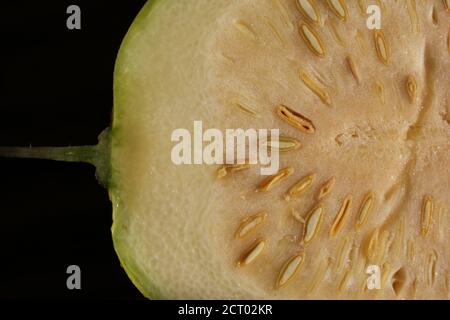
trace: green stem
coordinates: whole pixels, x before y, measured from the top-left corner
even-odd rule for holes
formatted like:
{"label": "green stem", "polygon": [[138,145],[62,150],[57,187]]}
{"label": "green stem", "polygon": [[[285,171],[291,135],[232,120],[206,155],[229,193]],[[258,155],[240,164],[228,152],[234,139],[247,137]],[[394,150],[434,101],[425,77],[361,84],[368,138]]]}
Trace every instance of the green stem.
{"label": "green stem", "polygon": [[109,183],[110,173],[110,151],[111,147],[110,140],[111,140],[109,127],[108,129],[104,130],[100,136],[98,145],[88,146],[60,147],[0,147],[0,157],[13,158],[42,159],[69,162],[82,162],[91,164],[96,167],[96,174],[99,181],[103,186],[107,187]]}
{"label": "green stem", "polygon": [[76,147],[0,147],[0,157],[17,158],[42,159],[70,162],[86,162],[95,165],[95,160],[97,152],[97,146],[78,146]]}

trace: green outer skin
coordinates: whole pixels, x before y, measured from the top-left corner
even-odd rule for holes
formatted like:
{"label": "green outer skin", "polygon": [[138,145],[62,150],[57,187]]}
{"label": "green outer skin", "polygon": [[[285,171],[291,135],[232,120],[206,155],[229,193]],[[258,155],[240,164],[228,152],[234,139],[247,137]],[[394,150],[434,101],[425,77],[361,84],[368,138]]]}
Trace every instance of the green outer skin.
{"label": "green outer skin", "polygon": [[[147,278],[142,272],[139,267],[128,254],[129,250],[120,240],[117,229],[117,222],[122,219],[118,218],[123,213],[118,210],[120,206],[120,200],[114,196],[117,191],[117,180],[114,176],[116,172],[113,167],[113,163],[111,163],[111,178],[109,191],[109,195],[113,205],[113,224],[111,229],[112,233],[113,245],[123,268],[132,282],[144,296],[150,299],[164,299],[157,287],[151,283],[142,283],[142,279]],[[122,51],[127,50],[129,37],[140,25],[144,23],[144,20],[148,15],[154,9],[156,4],[165,0],[149,0],[144,6],[133,22],[121,45],[118,56],[116,60],[116,70],[114,73],[114,87],[118,85],[117,68],[121,63]],[[112,129],[111,132],[111,148],[114,147],[116,133],[118,129],[117,127],[116,120],[124,110],[118,110],[118,107],[114,104]]]}

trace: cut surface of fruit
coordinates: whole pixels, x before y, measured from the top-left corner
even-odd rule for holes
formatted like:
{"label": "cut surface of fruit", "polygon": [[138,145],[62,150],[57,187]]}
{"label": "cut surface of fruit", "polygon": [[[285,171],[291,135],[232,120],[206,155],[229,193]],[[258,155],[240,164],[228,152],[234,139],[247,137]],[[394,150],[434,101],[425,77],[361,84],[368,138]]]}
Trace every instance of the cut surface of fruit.
{"label": "cut surface of fruit", "polygon": [[[114,116],[112,129],[110,194],[114,205],[113,240],[122,264],[135,285],[149,298],[196,299],[449,299],[449,275],[450,97],[450,61],[449,34],[450,14],[443,1],[382,1],[382,30],[368,30],[366,7],[379,1],[217,0],[160,0],[147,3],[133,24],[121,48],[116,66],[114,84]],[[256,192],[267,178],[260,175],[259,165],[229,168],[209,165],[176,165],[171,161],[173,131],[182,128],[192,131],[194,121],[202,121],[204,129],[279,128],[286,150],[280,153],[280,172],[287,172],[264,192]],[[379,266],[380,289],[369,290],[367,269],[372,266]]]}

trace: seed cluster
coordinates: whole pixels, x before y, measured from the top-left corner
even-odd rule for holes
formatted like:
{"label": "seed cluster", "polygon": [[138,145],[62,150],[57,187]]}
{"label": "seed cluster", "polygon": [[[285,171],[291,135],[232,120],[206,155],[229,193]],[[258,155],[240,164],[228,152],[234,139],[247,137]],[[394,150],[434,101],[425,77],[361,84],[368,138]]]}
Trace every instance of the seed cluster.
{"label": "seed cluster", "polygon": [[[333,204],[340,206],[336,213],[329,210],[327,197],[334,192],[339,182],[337,176],[327,176],[325,180],[318,181],[319,174],[315,172],[296,177],[294,168],[288,167],[262,181],[255,188],[256,192],[265,193],[282,187],[284,200],[291,203],[313,193],[315,203],[312,207],[290,210],[299,226],[299,251],[287,259],[280,266],[275,288],[279,290],[288,285],[300,272],[304,263],[310,258],[306,254],[306,248],[316,241],[319,234],[339,242],[336,257],[324,257],[318,266],[307,287],[309,292],[313,292],[332,269],[336,276],[335,290],[339,293],[346,289],[355,272],[364,273],[364,267],[370,262],[379,264],[382,268],[382,288],[390,287],[398,298],[403,296],[407,288],[415,297],[417,289],[426,284],[431,287],[437,283],[437,270],[441,257],[432,247],[426,257],[425,274],[412,274],[404,267],[397,268],[389,263],[388,256],[394,254],[403,255],[410,264],[418,259],[417,240],[414,236],[408,237],[406,230],[410,230],[409,222],[402,219],[394,231],[374,226],[373,222],[384,201],[388,201],[389,195],[382,195],[376,190],[361,190],[361,199],[354,193],[347,194]],[[327,31],[340,47],[347,48],[346,37],[336,26],[357,18],[350,15],[349,6],[356,5],[362,18],[366,16],[367,1],[363,0],[352,2],[341,0],[326,0],[327,13],[313,0],[293,0],[302,20],[296,23],[291,21],[285,7],[276,0],[287,27],[292,27],[306,53],[318,61],[325,61],[331,44],[324,41]],[[416,231],[424,240],[436,237],[442,241],[446,236],[445,222],[447,211],[447,205],[430,195],[424,194],[417,215],[420,225]],[[354,41],[361,51],[367,53],[367,60],[371,57],[380,68],[388,68],[395,63],[395,42],[387,30],[374,30],[369,33],[369,42],[360,31],[356,32]],[[319,121],[314,121],[301,106],[280,104],[273,106],[273,113],[280,122],[297,129],[299,134],[313,138],[321,129]],[[379,98],[381,105],[387,105],[391,83],[385,79],[369,79],[362,74],[364,60],[351,53],[345,53],[344,66],[354,86],[361,86],[366,82]],[[298,81],[317,102],[318,107],[334,107],[337,91],[313,71],[301,68],[298,72]],[[422,79],[418,74],[405,72],[394,86],[397,90],[397,96],[407,105],[418,105],[423,94]],[[270,213],[263,212],[252,215],[240,222],[235,238],[240,241],[264,226]],[[237,262],[242,267],[256,262],[271,244],[263,238],[251,244]],[[285,153],[294,152],[302,147],[303,143],[296,137],[282,136],[277,147],[267,143],[270,148],[276,148]],[[404,7],[410,19],[412,32],[418,33],[421,27],[416,0],[406,0]],[[234,26],[249,39],[258,39],[258,35],[250,25],[240,20]],[[438,25],[442,9],[450,12],[450,0],[442,0],[441,4],[433,8],[432,20]],[[287,40],[272,21],[265,17],[264,21],[280,44],[285,44]],[[219,169],[219,176],[223,177],[228,174],[249,169],[250,165],[240,166],[225,166]],[[359,244],[343,230],[351,227],[354,233],[368,233]],[[257,116],[257,110],[242,103],[234,103],[238,108],[250,115]],[[390,9],[382,0],[375,1],[383,12]],[[445,37],[450,57],[450,29]],[[297,180],[291,185],[285,185],[291,176]],[[367,292],[366,283],[361,283],[361,290]],[[444,279],[448,283],[448,272]]]}

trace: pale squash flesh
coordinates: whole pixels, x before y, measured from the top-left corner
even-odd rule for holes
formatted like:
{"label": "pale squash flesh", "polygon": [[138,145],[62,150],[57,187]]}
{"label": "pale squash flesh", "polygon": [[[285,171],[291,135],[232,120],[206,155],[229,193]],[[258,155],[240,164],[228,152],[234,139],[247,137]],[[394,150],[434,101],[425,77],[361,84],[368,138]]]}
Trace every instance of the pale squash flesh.
{"label": "pale squash flesh", "polygon": [[[308,1],[284,0],[160,0],[147,3],[133,24],[120,50],[115,72],[111,159],[111,196],[114,206],[113,238],[117,252],[132,281],[148,298],[191,299],[449,299],[449,256],[450,114],[450,59],[449,36],[450,14],[446,1],[382,1],[382,31],[367,29],[365,7],[379,1],[312,1],[312,7],[305,7]],[[171,133],[180,127],[191,130],[195,120],[203,121],[204,128],[277,128],[285,136],[300,142],[302,147],[280,155],[280,169],[290,168],[292,174],[267,192],[255,192],[263,179],[257,166],[218,178],[219,166],[199,165],[175,165],[171,160]],[[276,112],[281,105],[305,116],[314,126],[314,132],[303,132],[282,119]],[[368,290],[368,266],[379,266],[381,271],[381,290]],[[290,188],[306,177],[312,178],[300,195],[286,198]],[[257,226],[241,237],[235,235],[250,220]],[[256,257],[247,264],[242,262],[253,249]]]}

